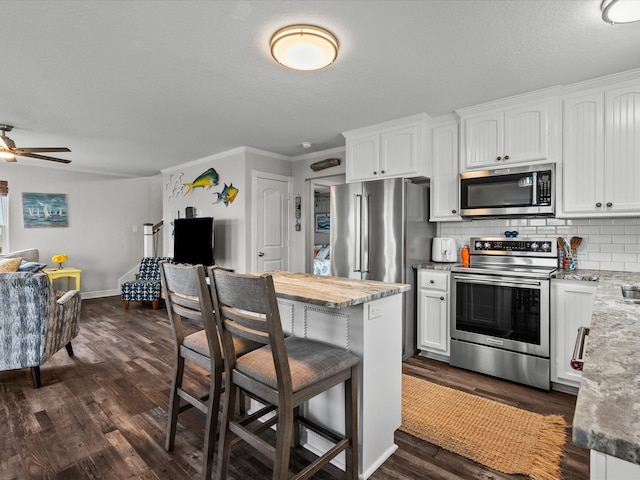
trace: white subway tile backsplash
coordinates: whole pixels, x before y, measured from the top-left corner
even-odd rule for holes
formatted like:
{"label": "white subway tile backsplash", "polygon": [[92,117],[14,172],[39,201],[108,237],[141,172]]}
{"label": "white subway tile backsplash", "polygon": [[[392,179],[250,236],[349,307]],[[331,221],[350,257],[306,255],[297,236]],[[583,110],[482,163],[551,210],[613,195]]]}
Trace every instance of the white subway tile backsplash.
{"label": "white subway tile backsplash", "polygon": [[578,226],[577,231],[579,235],[598,234],[602,233],[601,232],[600,227],[598,226]]}
{"label": "white subway tile backsplash", "polygon": [[612,240],[611,235],[589,235],[587,238],[590,244],[591,243],[601,243],[599,244],[608,243],[612,243]]}
{"label": "white subway tile backsplash", "polygon": [[638,261],[638,256],[635,254],[617,253],[613,253],[612,256],[612,261],[617,262],[630,263],[634,263]]}
{"label": "white subway tile backsplash", "polygon": [[612,261],[612,254],[610,253],[590,253],[589,255],[589,259],[595,261],[605,262],[609,262]]}
{"label": "white subway tile backsplash", "polygon": [[612,235],[612,242],[615,243],[620,243],[624,244],[629,243],[637,243],[638,239],[638,235]]}
{"label": "white subway tile backsplash", "polygon": [[[625,246],[622,244],[615,244],[611,243],[613,244],[604,244],[600,245],[600,252],[622,253],[624,253],[625,251]],[[634,253],[632,252],[626,252],[628,253]]]}
{"label": "white subway tile backsplash", "polygon": [[578,268],[585,269],[601,269],[640,272],[640,216],[629,218],[599,219],[578,218],[574,219],[492,219],[457,222],[443,222],[438,224],[438,236],[453,237],[461,244],[468,243],[471,237],[480,236],[503,237],[505,231],[519,231],[519,237],[537,237],[553,238],[561,235],[569,240],[573,236],[580,236],[584,240],[577,252]]}
{"label": "white subway tile backsplash", "polygon": [[604,270],[620,271],[624,271],[624,263],[620,262],[600,262],[600,266],[599,269]]}
{"label": "white subway tile backsplash", "polygon": [[609,226],[613,225],[613,219],[611,218],[593,218],[589,219],[589,225],[605,226]]}

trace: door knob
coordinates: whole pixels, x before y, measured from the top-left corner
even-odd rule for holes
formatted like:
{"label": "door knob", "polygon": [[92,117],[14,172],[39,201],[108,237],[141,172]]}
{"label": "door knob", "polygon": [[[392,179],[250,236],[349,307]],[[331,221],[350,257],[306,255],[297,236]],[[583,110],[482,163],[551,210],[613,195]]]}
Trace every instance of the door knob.
{"label": "door knob", "polygon": [[258,256],[261,257],[263,257],[265,255],[264,252],[258,252]]}

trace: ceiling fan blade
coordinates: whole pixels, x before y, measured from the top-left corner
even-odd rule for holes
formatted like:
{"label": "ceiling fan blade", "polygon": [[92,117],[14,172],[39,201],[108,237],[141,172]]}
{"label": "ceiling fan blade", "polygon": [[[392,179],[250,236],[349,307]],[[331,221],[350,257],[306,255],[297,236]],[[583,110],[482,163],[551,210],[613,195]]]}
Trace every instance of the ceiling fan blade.
{"label": "ceiling fan blade", "polygon": [[24,152],[28,153],[39,152],[71,152],[70,148],[64,147],[45,147],[29,148],[25,148],[19,147],[21,148],[17,148],[11,149],[17,154]]}
{"label": "ceiling fan blade", "polygon": [[72,162],[70,160],[62,159],[57,158],[48,156],[40,155],[33,153],[19,153],[15,152],[15,155],[19,155],[19,156],[32,158],[51,161],[68,164]]}

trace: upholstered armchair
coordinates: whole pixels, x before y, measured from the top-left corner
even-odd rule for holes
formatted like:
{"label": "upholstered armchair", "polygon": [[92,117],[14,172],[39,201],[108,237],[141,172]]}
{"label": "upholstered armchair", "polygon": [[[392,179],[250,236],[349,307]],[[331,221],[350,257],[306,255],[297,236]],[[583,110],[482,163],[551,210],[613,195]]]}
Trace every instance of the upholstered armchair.
{"label": "upholstered armchair", "polygon": [[35,388],[41,387],[40,367],[55,353],[65,346],[70,357],[74,355],[70,341],[78,335],[81,304],[80,291],[70,290],[57,300],[48,276],[43,273],[15,272],[0,274],[0,297],[2,304],[0,311],[0,370],[31,368]]}
{"label": "upholstered armchair", "polygon": [[125,282],[121,285],[121,299],[123,300],[125,309],[128,309],[130,300],[151,302],[154,310],[158,308],[161,295],[161,280],[159,262],[165,260],[170,263],[174,263],[172,257],[145,257],[141,260],[139,273],[136,280]]}

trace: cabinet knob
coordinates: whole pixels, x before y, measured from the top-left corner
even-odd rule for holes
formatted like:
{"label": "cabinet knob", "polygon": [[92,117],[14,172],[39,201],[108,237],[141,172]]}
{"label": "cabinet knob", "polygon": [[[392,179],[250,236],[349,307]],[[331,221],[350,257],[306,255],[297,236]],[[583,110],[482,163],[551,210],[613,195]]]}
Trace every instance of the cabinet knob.
{"label": "cabinet knob", "polygon": [[454,209],[450,212],[452,212],[452,214],[456,214],[457,212],[458,211]]}
{"label": "cabinet knob", "polygon": [[374,171],[373,174],[376,175],[377,175],[377,171]]}
{"label": "cabinet knob", "polygon": [[608,207],[612,207],[613,203],[612,205],[612,202],[607,202],[606,206]]}
{"label": "cabinet knob", "polygon": [[429,281],[432,285],[434,282],[434,280],[432,279]]}
{"label": "cabinet knob", "polygon": [[510,157],[507,155],[505,155],[504,160],[509,160]]}
{"label": "cabinet knob", "polygon": [[444,300],[446,299],[442,296],[441,295],[440,300]]}
{"label": "cabinet knob", "polygon": [[264,257],[265,253],[264,255],[264,252],[258,252],[258,256],[260,257]]}
{"label": "cabinet knob", "polygon": [[502,159],[502,157],[498,156],[496,160],[499,161],[503,160]]}
{"label": "cabinet knob", "polygon": [[602,203],[601,202],[597,202],[595,206],[598,208],[602,207]]}
{"label": "cabinet knob", "polygon": [[385,170],[381,170],[380,174],[381,172],[381,174],[385,174]]}

